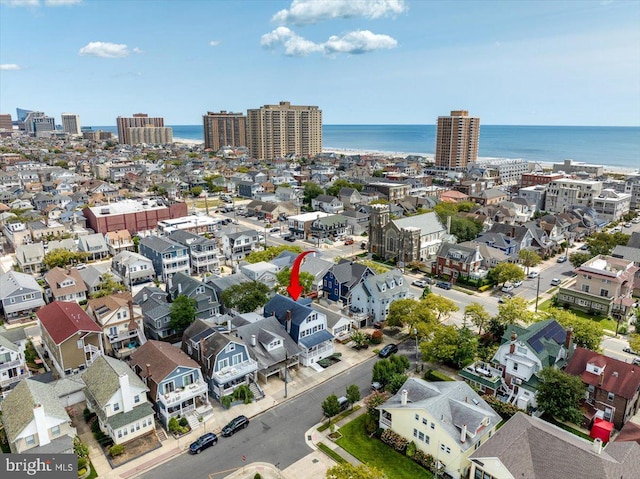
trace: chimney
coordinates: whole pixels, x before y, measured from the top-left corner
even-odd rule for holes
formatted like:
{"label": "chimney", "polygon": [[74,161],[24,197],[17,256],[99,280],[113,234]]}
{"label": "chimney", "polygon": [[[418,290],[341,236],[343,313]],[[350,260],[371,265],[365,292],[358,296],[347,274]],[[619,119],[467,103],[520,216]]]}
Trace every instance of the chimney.
{"label": "chimney", "polygon": [[151,365],[147,363],[146,366],[146,374],[147,378],[151,378],[152,374],[151,373]]}
{"label": "chimney", "polygon": [[133,401],[133,391],[131,391],[128,374],[125,373],[119,376],[119,384],[123,400],[123,413],[126,413],[132,410],[134,406]]}
{"label": "chimney", "polygon": [[250,343],[252,347],[255,347],[256,345],[256,335],[251,335],[251,338]]}
{"label": "chimney", "polygon": [[401,405],[405,405],[407,404],[408,396],[408,392],[405,388],[401,393]]}
{"label": "chimney", "polygon": [[516,332],[514,331],[512,331],[511,334],[511,341],[516,341],[518,336]]}
{"label": "chimney", "polygon": [[516,347],[514,342],[513,341],[510,345],[509,355],[510,354],[514,354],[515,352],[515,347]]}
{"label": "chimney", "polygon": [[232,329],[232,322],[230,317],[228,320],[227,318],[227,331],[230,333]]}
{"label": "chimney", "polygon": [[602,386],[604,377],[604,370],[602,370],[599,376],[598,383],[599,386]]}
{"label": "chimney", "polygon": [[565,344],[564,345],[567,352],[570,352],[571,346],[572,348],[573,327],[569,327],[566,332]]}
{"label": "chimney", "polygon": [[291,329],[291,310],[287,310],[286,313],[286,329],[287,333],[290,333]]}
{"label": "chimney", "polygon": [[36,432],[38,436],[38,445],[41,446],[51,443],[49,436],[48,427],[45,415],[44,407],[40,403],[36,403],[33,408],[33,412],[34,420],[36,428]]}
{"label": "chimney", "polygon": [[600,454],[601,454],[603,447],[603,443],[601,439],[599,438],[595,438],[592,444],[593,452],[594,452],[599,455]]}
{"label": "chimney", "polygon": [[132,297],[130,297],[128,301],[128,305],[129,311],[130,320],[133,321],[134,319],[134,314]]}
{"label": "chimney", "polygon": [[198,354],[198,360],[200,361],[202,358],[204,353],[205,347],[205,338],[201,338],[199,343]]}
{"label": "chimney", "polygon": [[463,424],[461,430],[460,442],[463,443],[465,443],[467,434],[467,425],[465,424]]}

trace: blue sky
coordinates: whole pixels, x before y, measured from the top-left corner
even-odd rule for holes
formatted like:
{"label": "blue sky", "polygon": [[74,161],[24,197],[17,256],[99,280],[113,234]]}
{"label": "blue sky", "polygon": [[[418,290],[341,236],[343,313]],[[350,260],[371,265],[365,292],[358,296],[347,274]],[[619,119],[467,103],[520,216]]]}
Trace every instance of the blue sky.
{"label": "blue sky", "polygon": [[640,1],[522,1],[318,0],[159,1],[145,0],[0,0],[0,112],[15,115],[15,107],[40,110],[59,119],[62,112],[79,113],[83,125],[115,125],[115,117],[141,112],[164,117],[167,124],[199,124],[205,111],[241,111],[283,101],[321,107],[325,124],[434,124],[437,117],[455,109],[467,109],[484,124],[640,126]]}

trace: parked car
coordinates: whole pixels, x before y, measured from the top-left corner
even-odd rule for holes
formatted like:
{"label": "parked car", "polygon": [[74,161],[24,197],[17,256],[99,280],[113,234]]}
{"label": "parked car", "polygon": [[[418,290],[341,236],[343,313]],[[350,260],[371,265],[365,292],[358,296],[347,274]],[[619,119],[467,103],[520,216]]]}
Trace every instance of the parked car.
{"label": "parked car", "polygon": [[627,228],[631,228],[632,226],[632,224],[628,222],[624,224],[624,227]]}
{"label": "parked car", "polygon": [[441,288],[443,289],[450,290],[452,286],[451,287],[451,283],[441,281],[436,284],[436,286]]}
{"label": "parked car", "polygon": [[557,258],[557,263],[563,263],[567,261],[567,257],[566,255],[562,255]]}
{"label": "parked car", "polygon": [[353,245],[355,241],[354,240],[353,238],[347,238],[346,240],[345,238],[344,245]]}
{"label": "parked car", "polygon": [[623,348],[623,351],[627,353],[636,355],[640,355],[640,354],[629,347],[625,347],[627,348]]}
{"label": "parked car", "polygon": [[581,251],[587,251],[589,248],[587,244],[583,244],[580,248]]}
{"label": "parked car", "polygon": [[428,284],[426,280],[416,280],[411,283],[411,284],[418,287],[423,288],[425,288],[427,285]]}
{"label": "parked car", "polygon": [[384,388],[381,383],[377,382],[373,382],[371,386],[371,391],[380,391],[384,390]]}
{"label": "parked car", "polygon": [[385,327],[386,321],[382,320],[381,321],[377,321],[373,323],[373,327],[376,329],[382,329]]}
{"label": "parked car", "polygon": [[520,287],[523,283],[522,281],[521,281],[516,281],[512,283],[515,289],[516,288]]}
{"label": "parked car", "polygon": [[538,277],[539,275],[540,274],[536,271],[531,271],[527,276],[527,278],[532,279],[534,279]]}
{"label": "parked car", "polygon": [[238,430],[246,428],[249,424],[249,420],[244,415],[240,415],[235,418],[228,423],[222,430],[222,436],[227,437],[231,436],[237,432]]}
{"label": "parked car", "polygon": [[280,228],[278,227],[274,227],[270,229],[271,234],[272,233],[279,232],[280,230]]}
{"label": "parked car", "polygon": [[386,358],[393,354],[398,352],[398,346],[392,343],[387,345],[381,349],[378,355],[381,358]]}
{"label": "parked car", "polygon": [[212,433],[208,433],[201,436],[194,442],[190,444],[189,449],[190,454],[198,454],[209,447],[210,447],[218,443],[218,438],[216,434]]}
{"label": "parked car", "polygon": [[640,358],[634,358],[633,362],[632,363],[637,366],[640,366]]}
{"label": "parked car", "polygon": [[514,285],[509,283],[505,283],[502,288],[501,291],[504,293],[508,293],[514,290]]}
{"label": "parked car", "polygon": [[362,242],[360,246],[360,248],[364,250],[367,249],[367,244],[366,242]]}
{"label": "parked car", "polygon": [[286,241],[290,242],[294,242],[297,240],[292,236],[285,236],[283,239]]}
{"label": "parked car", "polygon": [[559,278],[553,278],[551,281],[551,286],[556,286],[560,285],[561,281]]}
{"label": "parked car", "polygon": [[498,300],[499,303],[505,303],[506,301],[506,300],[514,298],[513,297],[513,295],[506,293],[504,294],[502,294]]}

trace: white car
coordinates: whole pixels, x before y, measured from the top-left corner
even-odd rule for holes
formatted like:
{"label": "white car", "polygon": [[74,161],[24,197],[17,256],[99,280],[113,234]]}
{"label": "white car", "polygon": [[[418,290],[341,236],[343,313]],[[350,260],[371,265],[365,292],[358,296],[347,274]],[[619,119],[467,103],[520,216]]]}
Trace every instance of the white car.
{"label": "white car", "polygon": [[557,258],[557,263],[563,263],[567,261],[567,257],[566,255],[562,255]]}
{"label": "white car", "polygon": [[514,288],[516,288],[520,287],[523,283],[522,281],[515,281],[513,284]]}
{"label": "white car", "polygon": [[557,278],[553,278],[551,281],[551,286],[557,286],[561,284],[561,280]]}
{"label": "white car", "polygon": [[514,290],[514,285],[509,283],[504,284],[501,291],[505,293],[508,293]]}
{"label": "white car", "polygon": [[412,282],[412,285],[422,288],[425,288],[427,285],[427,281],[425,280],[416,280]]}
{"label": "white car", "polygon": [[538,277],[539,275],[540,274],[536,271],[532,271],[526,276],[530,279],[534,279]]}

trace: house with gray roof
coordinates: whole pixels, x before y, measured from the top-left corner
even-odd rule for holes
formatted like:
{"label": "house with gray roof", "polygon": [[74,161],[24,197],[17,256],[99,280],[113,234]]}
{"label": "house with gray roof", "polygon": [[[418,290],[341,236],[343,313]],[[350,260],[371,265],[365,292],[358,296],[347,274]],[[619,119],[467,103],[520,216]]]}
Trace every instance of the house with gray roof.
{"label": "house with gray roof", "polygon": [[323,290],[327,299],[335,302],[340,301],[345,305],[351,304],[352,293],[353,289],[368,276],[375,274],[373,270],[367,266],[357,262],[342,259],[338,264],[334,264],[325,274],[323,278]]}
{"label": "house with gray roof", "polygon": [[618,245],[614,247],[610,255],[614,258],[618,258],[633,262],[638,268],[635,274],[634,287],[633,296],[640,296],[640,246],[638,247],[626,246]]}
{"label": "house with gray roof", "polygon": [[222,302],[222,293],[233,286],[239,285],[244,283],[251,282],[250,278],[240,272],[224,276],[211,276],[207,278],[206,282],[212,286],[216,292],[221,304],[221,308],[222,312],[227,312],[227,310]]}
{"label": "house with gray roof", "polygon": [[145,287],[138,293],[134,296],[133,303],[140,306],[144,327],[144,334],[148,339],[161,340],[167,341],[178,337],[178,331],[171,327],[170,322],[170,304],[168,301],[166,292],[154,286],[152,287]]}
{"label": "house with gray roof", "polygon": [[115,444],[124,443],[151,432],[155,431],[154,411],[147,399],[147,393],[149,389],[126,363],[117,359],[106,356],[100,356],[81,376],[85,386],[84,390],[88,409],[96,413],[101,431],[112,439]]}
{"label": "house with gray roof", "polygon": [[24,379],[7,395],[2,404],[3,413],[2,418],[11,453],[50,454],[65,454],[73,452],[73,440],[76,435],[76,430],[71,425],[71,419],[58,399],[53,386],[30,379]]}
{"label": "house with gray roof", "polygon": [[27,244],[17,246],[15,254],[17,264],[22,272],[32,274],[40,273],[44,266],[43,262],[45,254],[44,247],[42,242],[37,242],[39,243]]}
{"label": "house with gray roof", "polygon": [[415,444],[417,449],[437,459],[440,471],[455,479],[466,478],[469,457],[480,444],[484,443],[493,435],[501,418],[468,384],[458,381],[444,381],[428,382],[415,378],[409,378],[401,387],[397,393],[377,408],[380,412],[379,426],[384,430],[389,429]]}
{"label": "house with gray roof", "polygon": [[20,342],[16,343],[13,342],[3,335],[0,335],[0,398],[3,398],[14,387],[22,380],[30,377],[31,373],[27,367],[24,357],[24,348]]}
{"label": "house with gray roof", "polygon": [[253,251],[259,249],[260,245],[258,232],[255,230],[245,230],[233,233],[225,233],[221,235],[223,249],[223,253],[228,261],[240,261]]}
{"label": "house with gray roof", "polygon": [[168,294],[171,301],[175,301],[179,295],[183,295],[194,300],[196,304],[196,318],[203,319],[210,319],[220,314],[220,305],[216,291],[211,284],[202,281],[183,273],[176,273],[171,279],[168,288]]}
{"label": "house with gray roof", "polygon": [[220,272],[220,264],[219,257],[221,253],[216,240],[207,238],[184,230],[177,230],[168,235],[169,239],[188,247],[191,267],[191,271],[195,274],[212,273],[216,274]]}
{"label": "house with gray roof", "polygon": [[367,276],[365,279],[354,287],[351,294],[351,310],[355,313],[363,313],[367,315],[368,321],[367,327],[374,323],[386,320],[390,305],[395,301],[399,299],[403,299],[409,297],[409,288],[400,270],[396,269],[380,274]]}
{"label": "house with gray roof", "polygon": [[482,478],[508,479],[517,478],[593,478],[606,479],[635,478],[640,477],[640,445],[635,442],[609,442],[605,447],[599,438],[592,442],[564,430],[541,419],[518,412],[476,450],[469,457],[469,478]]}
{"label": "house with gray roof", "polygon": [[29,317],[41,307],[45,305],[44,296],[44,290],[31,275],[11,270],[6,273],[0,275],[0,305],[6,321],[10,324]]}
{"label": "house with gray roof", "polygon": [[58,249],[63,249],[74,252],[79,252],[78,244],[75,239],[69,238],[64,239],[56,240],[52,240],[47,243],[47,252],[51,252]]}
{"label": "house with gray roof", "polygon": [[271,262],[262,261],[255,263],[240,264],[240,272],[245,275],[253,281],[257,281],[266,285],[271,289],[275,287],[277,283],[276,275],[279,271],[279,267]]}
{"label": "house with gray roof", "polygon": [[152,261],[156,275],[166,282],[174,273],[182,272],[186,274],[190,273],[190,266],[189,262],[188,247],[164,237],[152,236],[141,238],[139,246],[139,253]]}
{"label": "house with gray roof", "polygon": [[148,282],[154,280],[155,272],[152,261],[143,255],[130,251],[121,251],[114,256],[112,260],[111,267],[112,272],[123,278],[126,284],[130,285]]}
{"label": "house with gray roof", "polygon": [[311,222],[310,229],[311,236],[319,240],[329,240],[333,241],[342,239],[347,233],[347,221],[346,217],[340,214],[331,214],[316,219]]}
{"label": "house with gray roof", "polygon": [[344,209],[344,205],[342,201],[334,196],[323,194],[318,195],[318,196],[311,200],[311,206],[313,210],[317,210],[332,214],[336,214],[341,213]]}
{"label": "house with gray roof", "polygon": [[78,239],[78,248],[80,252],[84,252],[90,260],[98,260],[109,256],[109,249],[103,234],[98,233],[81,236]]}

